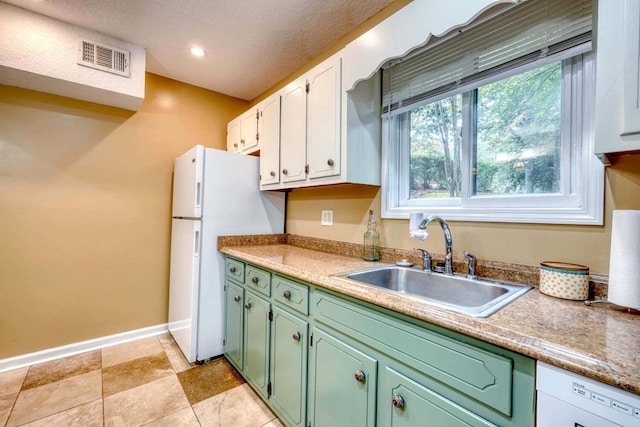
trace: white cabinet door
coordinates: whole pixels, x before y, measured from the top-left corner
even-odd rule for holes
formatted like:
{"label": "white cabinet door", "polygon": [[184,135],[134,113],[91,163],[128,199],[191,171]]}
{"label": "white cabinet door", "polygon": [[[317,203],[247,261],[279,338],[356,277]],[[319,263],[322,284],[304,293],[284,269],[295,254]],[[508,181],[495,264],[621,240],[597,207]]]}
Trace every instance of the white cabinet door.
{"label": "white cabinet door", "polygon": [[240,121],[240,151],[244,153],[249,153],[257,150],[258,141],[257,136],[258,131],[257,126],[258,122],[257,109],[252,108],[241,116]]}
{"label": "white cabinet door", "polygon": [[285,88],[281,95],[281,125],[280,152],[281,150],[280,163],[283,183],[302,181],[306,179],[305,167],[306,163],[306,103],[305,80],[301,79],[292,83]]}
{"label": "white cabinet door", "polygon": [[269,98],[259,105],[259,115],[258,128],[260,152],[260,186],[278,184],[280,181],[280,96],[276,95]]}
{"label": "white cabinet door", "polygon": [[309,91],[307,97],[307,160],[309,167],[309,178],[311,179],[340,174],[340,151],[341,83],[341,62],[339,57],[334,57],[313,69],[308,76]]}
{"label": "white cabinet door", "polygon": [[227,151],[234,152],[240,152],[240,118],[237,118],[227,124]]}
{"label": "white cabinet door", "polygon": [[621,154],[627,152],[640,152],[640,4],[640,0],[598,0],[597,58],[596,71],[595,153],[603,160],[611,155]]}

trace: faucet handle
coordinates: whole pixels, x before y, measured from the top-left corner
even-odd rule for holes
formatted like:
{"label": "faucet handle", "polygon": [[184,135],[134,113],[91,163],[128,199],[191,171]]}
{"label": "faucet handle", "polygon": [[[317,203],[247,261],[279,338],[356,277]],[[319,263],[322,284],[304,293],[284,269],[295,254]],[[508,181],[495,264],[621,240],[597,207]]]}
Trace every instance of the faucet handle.
{"label": "faucet handle", "polygon": [[467,274],[469,278],[475,278],[476,276],[475,272],[476,264],[476,260],[475,256],[470,253],[466,251],[463,252],[464,257],[468,260],[468,274]]}
{"label": "faucet handle", "polygon": [[432,259],[431,255],[427,250],[419,248],[414,248],[415,251],[421,252],[422,258],[422,266],[423,270],[432,271]]}

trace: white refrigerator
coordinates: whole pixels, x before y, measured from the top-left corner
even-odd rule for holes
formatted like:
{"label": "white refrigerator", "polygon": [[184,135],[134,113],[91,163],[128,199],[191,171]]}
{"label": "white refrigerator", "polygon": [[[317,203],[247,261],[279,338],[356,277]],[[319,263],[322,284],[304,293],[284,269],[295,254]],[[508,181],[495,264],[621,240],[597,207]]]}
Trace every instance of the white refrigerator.
{"label": "white refrigerator", "polygon": [[282,233],[284,229],[285,193],[259,191],[259,158],[208,148],[198,145],[176,159],[174,166],[171,244],[169,318],[168,329],[189,362],[201,361],[223,354],[224,314],[224,257],[217,249],[217,239],[219,235],[245,235]]}

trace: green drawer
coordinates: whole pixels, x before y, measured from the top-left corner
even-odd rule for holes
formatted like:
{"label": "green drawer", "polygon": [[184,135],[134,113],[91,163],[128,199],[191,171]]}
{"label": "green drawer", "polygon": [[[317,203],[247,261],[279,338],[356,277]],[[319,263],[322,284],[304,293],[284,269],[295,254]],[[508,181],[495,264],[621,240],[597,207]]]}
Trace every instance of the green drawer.
{"label": "green drawer", "polygon": [[272,284],[273,290],[273,299],[279,303],[287,307],[306,315],[308,314],[309,287],[286,278],[274,275]]}
{"label": "green drawer", "polygon": [[245,280],[245,265],[244,263],[228,257],[225,260],[225,273],[226,277],[234,280],[239,283],[243,284]]}
{"label": "green drawer", "polygon": [[246,279],[245,284],[246,288],[262,294],[267,297],[269,297],[271,292],[271,273],[251,265],[246,265]]}
{"label": "green drawer", "polygon": [[379,350],[434,379],[506,415],[511,417],[512,405],[512,389],[513,359],[493,353],[439,333],[366,308],[357,304],[320,292],[314,291],[311,296],[311,314],[318,321],[330,326]]}

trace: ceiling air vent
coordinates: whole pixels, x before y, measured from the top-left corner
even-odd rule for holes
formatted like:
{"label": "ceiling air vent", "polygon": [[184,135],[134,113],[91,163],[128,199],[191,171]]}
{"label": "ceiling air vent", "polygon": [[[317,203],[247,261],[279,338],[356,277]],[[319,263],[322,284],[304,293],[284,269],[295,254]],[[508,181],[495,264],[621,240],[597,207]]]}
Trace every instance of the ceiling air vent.
{"label": "ceiling air vent", "polygon": [[126,50],[116,48],[103,44],[87,40],[79,40],[77,63],[89,67],[123,76],[130,77],[130,52]]}

